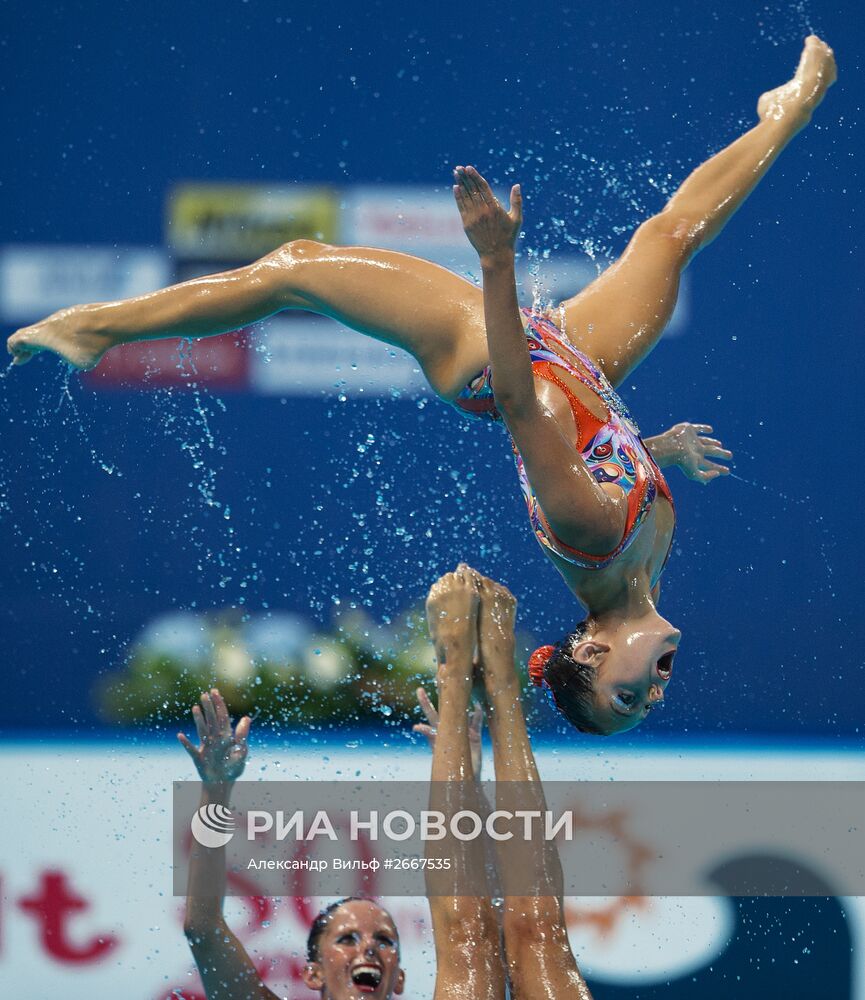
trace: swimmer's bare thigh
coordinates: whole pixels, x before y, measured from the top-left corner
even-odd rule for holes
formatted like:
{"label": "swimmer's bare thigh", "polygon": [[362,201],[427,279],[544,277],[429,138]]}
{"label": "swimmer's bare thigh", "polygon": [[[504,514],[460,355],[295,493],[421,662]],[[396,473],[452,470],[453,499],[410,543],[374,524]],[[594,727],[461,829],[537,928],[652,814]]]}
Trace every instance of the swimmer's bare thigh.
{"label": "swimmer's bare thigh", "polygon": [[561,312],[566,334],[573,343],[597,362],[614,386],[619,385],[652,349],[660,338],[676,304],[681,274],[691,255],[694,243],[687,223],[672,213],[662,213],[649,219],[636,230],[623,255],[578,295],[562,303]]}
{"label": "swimmer's bare thigh", "polygon": [[284,307],[310,310],[333,318],[359,332],[408,351],[418,361],[433,389],[442,397],[451,401],[465,384],[488,363],[481,289],[445,268],[413,256],[389,250],[331,246],[310,241],[294,241],[273,254],[284,265],[287,295]]}

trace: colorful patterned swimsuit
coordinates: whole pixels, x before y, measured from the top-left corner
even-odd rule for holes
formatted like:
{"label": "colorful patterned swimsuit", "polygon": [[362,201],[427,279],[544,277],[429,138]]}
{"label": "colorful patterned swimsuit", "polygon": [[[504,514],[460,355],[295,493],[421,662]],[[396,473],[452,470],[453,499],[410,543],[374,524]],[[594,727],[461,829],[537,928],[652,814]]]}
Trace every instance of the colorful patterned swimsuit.
{"label": "colorful patterned swimsuit", "polygon": [[[586,569],[603,569],[628,548],[636,536],[658,494],[663,495],[672,505],[672,497],[664,477],[641,439],[639,429],[606,377],[588,357],[577,350],[549,318],[523,309],[528,325],[526,335],[534,376],[556,385],[568,399],[577,429],[576,447],[598,483],[614,483],[622,488],[628,504],[624,536],[612,552],[599,556],[580,551],[557,538],[550,527],[531,488],[522,459],[514,444],[514,453],[519,479],[535,534],[540,544],[571,564]],[[498,421],[489,365],[457,397],[454,404],[468,414]],[[605,405],[608,419],[599,419],[580,400],[557,374],[556,369],[564,371],[594,392]]]}

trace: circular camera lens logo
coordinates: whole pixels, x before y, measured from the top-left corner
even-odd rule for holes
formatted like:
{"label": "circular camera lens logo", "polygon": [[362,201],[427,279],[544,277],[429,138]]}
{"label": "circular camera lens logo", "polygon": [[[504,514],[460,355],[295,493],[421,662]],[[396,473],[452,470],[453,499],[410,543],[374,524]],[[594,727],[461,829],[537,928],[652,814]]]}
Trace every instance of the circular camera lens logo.
{"label": "circular camera lens logo", "polygon": [[227,807],[217,804],[209,804],[199,808],[193,816],[191,822],[191,831],[196,841],[201,845],[208,848],[215,848],[227,845],[234,835],[235,822],[231,812]]}

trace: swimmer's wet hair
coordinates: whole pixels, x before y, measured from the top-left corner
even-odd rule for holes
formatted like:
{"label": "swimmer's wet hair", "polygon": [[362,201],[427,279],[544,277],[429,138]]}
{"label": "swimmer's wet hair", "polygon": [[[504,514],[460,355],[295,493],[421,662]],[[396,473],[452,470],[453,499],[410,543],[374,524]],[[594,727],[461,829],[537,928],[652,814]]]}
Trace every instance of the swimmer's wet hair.
{"label": "swimmer's wet hair", "polygon": [[573,631],[562,639],[556,646],[544,666],[543,678],[550,690],[557,708],[568,721],[580,732],[598,735],[605,735],[593,720],[593,699],[596,668],[576,661],[571,654],[575,644],[583,639],[589,623],[585,620],[576,625]]}
{"label": "swimmer's wet hair", "polygon": [[345,904],[355,901],[361,901],[371,903],[383,911],[387,913],[375,900],[361,896],[351,896],[339,899],[329,905],[318,914],[311,926],[307,941],[307,961],[312,962],[320,961],[319,943],[322,936],[335,912]]}

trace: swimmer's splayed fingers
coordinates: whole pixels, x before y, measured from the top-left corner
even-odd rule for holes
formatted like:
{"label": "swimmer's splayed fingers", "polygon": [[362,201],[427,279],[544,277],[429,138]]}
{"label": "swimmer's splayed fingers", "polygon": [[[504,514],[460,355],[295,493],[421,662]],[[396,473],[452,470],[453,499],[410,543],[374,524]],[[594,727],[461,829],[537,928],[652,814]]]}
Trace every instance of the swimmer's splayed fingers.
{"label": "swimmer's splayed fingers", "polygon": [[692,172],[660,213],[639,225],[622,256],[579,294],[544,313],[519,309],[513,261],[524,215],[520,187],[513,186],[507,210],[475,167],[459,165],[454,172],[454,195],[467,237],[479,255],[483,288],[425,260],[385,250],[337,247],[295,239],[247,267],[194,280],[126,301],[82,305],[61,311],[10,336],[7,346],[17,366],[47,349],[79,369],[91,368],[116,344],[167,337],[199,338],[225,333],[289,308],[320,313],[413,355],[438,397],[468,414],[503,421],[511,437],[531,527],[544,552],[587,613],[539,667],[538,678],[552,689],[558,708],[579,730],[608,734],[634,727],[663,696],[679,632],[658,613],[660,579],[672,546],[675,517],[671,494],[660,468],[676,464],[688,477],[704,483],[727,474],[732,455],[705,424],[679,424],[662,434],[644,439],[616,390],[656,345],[676,304],[680,275],[697,253],[715,239],[788,143],[807,123],[837,75],[832,50],[816,36],[808,36],[794,78],[759,98],[759,123]]}
{"label": "swimmer's splayed fingers", "polygon": [[200,744],[197,748],[182,732],[176,736],[191,758],[202,781],[209,784],[232,783],[243,773],[248,753],[248,736],[251,724],[250,716],[242,717],[233,730],[225,701],[217,688],[201,694],[200,703],[191,709]]}
{"label": "swimmer's splayed fingers", "polygon": [[[482,745],[484,716],[482,706],[476,701],[472,706],[469,716],[469,726],[468,735],[471,753],[472,772],[476,780],[480,780],[482,771]],[[424,688],[417,688],[416,693],[419,706],[427,722],[415,724],[412,728],[413,732],[425,736],[428,742],[430,749],[434,751],[439,719],[438,712]]]}
{"label": "swimmer's splayed fingers", "polygon": [[663,433],[645,441],[656,463],[662,468],[676,466],[690,479],[706,484],[721,476],[729,475],[731,470],[721,462],[732,461],[733,453],[724,447],[719,440],[706,436],[713,433],[711,425],[701,424],[679,423]]}
{"label": "swimmer's splayed fingers", "polygon": [[479,256],[481,262],[490,262],[503,255],[507,263],[519,236],[522,223],[522,197],[519,183],[512,186],[510,197],[510,206],[507,212],[495,197],[487,182],[473,166],[456,166],[454,173],[456,182],[453,188],[455,198],[467,237]]}

